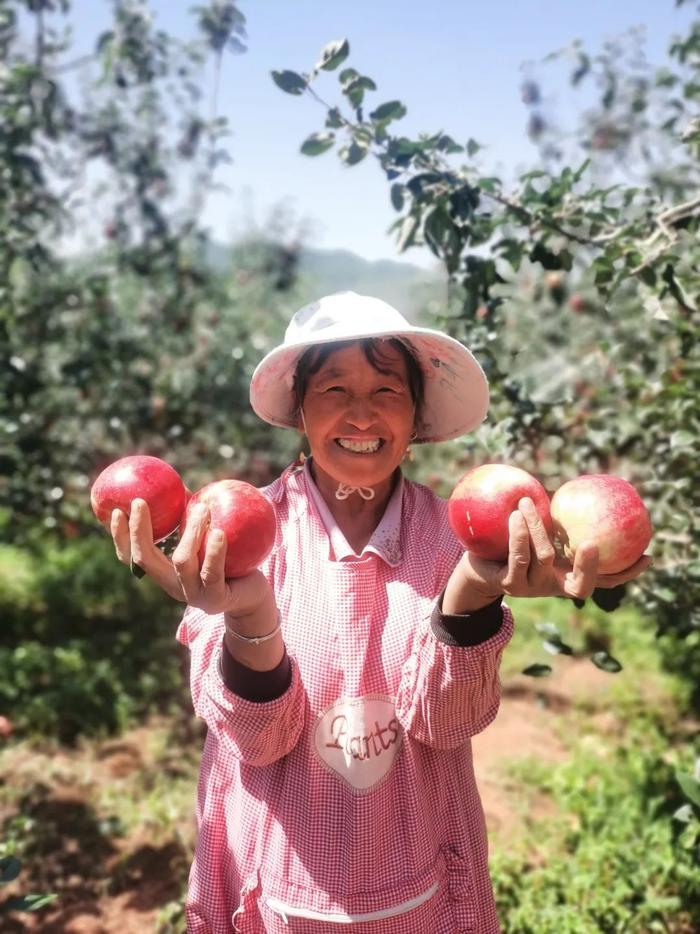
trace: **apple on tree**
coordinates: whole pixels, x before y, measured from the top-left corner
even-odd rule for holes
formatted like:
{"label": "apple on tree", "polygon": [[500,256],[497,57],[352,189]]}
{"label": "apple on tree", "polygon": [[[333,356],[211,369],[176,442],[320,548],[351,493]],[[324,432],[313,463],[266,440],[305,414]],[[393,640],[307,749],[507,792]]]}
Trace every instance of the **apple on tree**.
{"label": "apple on tree", "polygon": [[[203,504],[208,508],[210,516],[209,530],[219,529],[223,531],[226,539],[226,552],[224,574],[226,578],[237,578],[249,574],[263,562],[273,548],[276,532],[276,519],[273,506],[257,488],[246,482],[233,479],[224,479],[208,484],[193,494],[187,503],[185,525],[193,509],[199,504]],[[204,560],[209,534],[207,530],[201,545],[199,555],[200,568]]]}
{"label": "apple on tree", "polygon": [[129,517],[132,501],[137,498],[142,499],[149,505],[154,543],[162,541],[175,531],[180,524],[186,502],[186,489],[177,471],[162,459],[147,455],[132,455],[117,460],[104,469],[96,479],[91,489],[91,506],[98,520],[109,530],[113,509],[120,509]]}
{"label": "apple on tree", "polygon": [[549,534],[553,531],[548,494],[539,481],[526,471],[518,467],[502,464],[486,464],[474,468],[466,473],[455,486],[448,503],[448,520],[452,530],[468,551],[476,556],[484,559],[503,562],[507,560],[509,549],[509,515],[517,509],[520,498],[528,497],[532,500]]}
{"label": "apple on tree", "polygon": [[556,541],[571,562],[583,541],[593,542],[598,548],[600,574],[615,574],[633,565],[643,554],[651,539],[652,527],[648,512],[640,496],[632,485],[621,477],[601,475],[583,475],[565,483],[554,494],[550,503]]}

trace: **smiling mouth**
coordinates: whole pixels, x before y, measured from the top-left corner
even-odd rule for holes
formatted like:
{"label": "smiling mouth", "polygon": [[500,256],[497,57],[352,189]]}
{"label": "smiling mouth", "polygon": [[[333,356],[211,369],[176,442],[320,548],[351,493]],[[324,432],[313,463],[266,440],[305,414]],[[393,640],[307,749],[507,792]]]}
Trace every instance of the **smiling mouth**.
{"label": "smiling mouth", "polygon": [[335,443],[345,451],[358,454],[368,454],[375,453],[380,450],[384,443],[384,439],[364,440],[356,440],[341,438],[336,438]]}

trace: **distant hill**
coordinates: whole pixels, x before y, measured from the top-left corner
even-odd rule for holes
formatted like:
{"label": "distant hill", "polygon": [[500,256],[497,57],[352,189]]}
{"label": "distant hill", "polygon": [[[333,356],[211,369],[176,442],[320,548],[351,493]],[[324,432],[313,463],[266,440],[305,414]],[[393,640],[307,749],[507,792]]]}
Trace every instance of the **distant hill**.
{"label": "distant hill", "polygon": [[[349,290],[381,298],[392,304],[413,321],[429,301],[443,301],[445,294],[445,277],[438,271],[428,270],[413,264],[389,260],[369,261],[349,251],[303,248],[300,255],[299,275],[308,291],[310,300],[337,291]],[[241,262],[240,248],[211,243],[210,248],[210,258],[213,265],[221,269],[230,264],[236,266]]]}

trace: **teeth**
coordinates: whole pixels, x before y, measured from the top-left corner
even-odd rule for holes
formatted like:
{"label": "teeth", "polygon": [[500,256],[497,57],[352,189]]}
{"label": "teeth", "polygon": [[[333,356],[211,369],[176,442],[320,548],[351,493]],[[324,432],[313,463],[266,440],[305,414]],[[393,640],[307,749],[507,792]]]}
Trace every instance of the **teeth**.
{"label": "teeth", "polygon": [[345,449],[355,452],[362,453],[369,453],[376,452],[379,448],[380,444],[380,440],[365,441],[361,441],[345,439],[338,439],[339,445]]}

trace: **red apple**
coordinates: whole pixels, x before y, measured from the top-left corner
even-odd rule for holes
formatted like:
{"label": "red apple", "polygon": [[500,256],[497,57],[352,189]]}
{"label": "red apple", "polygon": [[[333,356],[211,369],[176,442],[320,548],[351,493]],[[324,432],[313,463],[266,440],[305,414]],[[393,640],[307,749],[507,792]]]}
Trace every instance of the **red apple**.
{"label": "red apple", "polygon": [[149,507],[152,525],[154,542],[158,542],[166,538],[179,526],[185,503],[185,488],[179,475],[172,466],[158,458],[146,455],[133,455],[121,459],[111,464],[100,473],[91,489],[91,505],[98,520],[109,530],[112,512],[116,507],[130,515],[132,501],[137,498],[145,500]]}
{"label": "red apple", "polygon": [[[187,505],[186,518],[197,504],[203,503],[208,507],[210,514],[209,530],[220,529],[225,533],[227,545],[224,574],[228,578],[242,577],[250,573],[263,562],[273,547],[276,531],[276,519],[273,506],[260,491],[247,482],[233,479],[211,482],[192,495]],[[207,532],[199,552],[200,568],[204,558],[209,532]]]}
{"label": "red apple", "polygon": [[596,543],[599,553],[599,571],[604,574],[613,574],[628,568],[642,556],[651,539],[652,529],[649,514],[641,498],[633,486],[622,478],[610,475],[583,475],[564,484],[552,496],[551,511],[556,537],[568,559],[573,561],[577,548],[585,541]]}
{"label": "red apple", "polygon": [[531,498],[548,531],[552,531],[548,494],[538,480],[521,468],[502,464],[487,464],[472,469],[465,474],[454,488],[448,503],[448,519],[452,530],[469,552],[480,558],[497,561],[506,561],[509,553],[509,515],[517,509],[519,500],[524,497]]}

